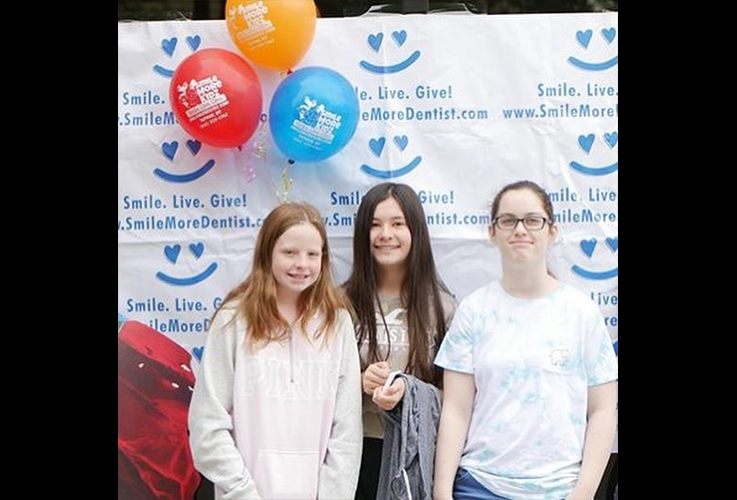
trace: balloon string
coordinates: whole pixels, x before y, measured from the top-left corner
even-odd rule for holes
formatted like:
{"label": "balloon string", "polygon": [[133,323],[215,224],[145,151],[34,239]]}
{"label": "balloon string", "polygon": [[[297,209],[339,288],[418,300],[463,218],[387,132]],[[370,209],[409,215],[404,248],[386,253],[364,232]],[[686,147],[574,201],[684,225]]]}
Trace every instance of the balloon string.
{"label": "balloon string", "polygon": [[289,159],[287,165],[282,169],[281,176],[281,190],[276,193],[278,197],[280,202],[283,203],[289,202],[289,196],[293,183],[293,179],[289,176],[288,171],[289,167],[294,164],[294,160]]}
{"label": "balloon string", "polygon": [[262,113],[258,127],[250,141],[237,147],[239,153],[247,152],[243,157],[242,173],[248,183],[252,182],[256,177],[256,169],[254,164],[259,160],[263,166],[266,162],[267,156],[266,139],[267,129],[266,125],[267,121],[267,115]]}
{"label": "balloon string", "polygon": [[267,156],[266,139],[267,129],[266,125],[267,123],[268,117],[266,113],[262,113],[260,117],[260,123],[257,130],[256,134],[256,138],[253,144],[254,154],[258,158],[265,161]]}

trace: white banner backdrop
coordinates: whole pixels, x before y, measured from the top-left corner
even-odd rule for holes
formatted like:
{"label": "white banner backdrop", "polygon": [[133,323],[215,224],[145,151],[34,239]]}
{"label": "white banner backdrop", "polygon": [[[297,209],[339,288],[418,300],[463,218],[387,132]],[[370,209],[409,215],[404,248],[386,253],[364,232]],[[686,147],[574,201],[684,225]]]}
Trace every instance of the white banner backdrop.
{"label": "white banner backdrop", "polygon": [[[229,37],[225,21],[134,22],[118,24],[118,180],[118,312],[162,332],[199,359],[211,315],[226,292],[249,273],[254,242],[262,218],[283,198],[309,201],[326,216],[337,285],[350,273],[353,220],[361,197],[371,186],[389,179],[411,185],[423,199],[440,275],[459,300],[475,289],[500,276],[499,255],[486,239],[490,200],[503,185],[521,179],[535,180],[550,192],[563,238],[552,249],[549,267],[557,277],[586,291],[601,308],[616,348],[618,334],[618,13],[483,16],[467,15],[405,15],[317,20],[314,42],[298,67],[325,66],[338,72],[354,84],[361,108],[357,131],[345,149],[323,162],[289,164],[273,143],[265,121],[243,148],[219,149],[195,141],[175,122],[168,96],[171,73],[183,59],[199,49],[218,47],[240,53]],[[254,66],[263,86],[264,114],[283,75]]]}

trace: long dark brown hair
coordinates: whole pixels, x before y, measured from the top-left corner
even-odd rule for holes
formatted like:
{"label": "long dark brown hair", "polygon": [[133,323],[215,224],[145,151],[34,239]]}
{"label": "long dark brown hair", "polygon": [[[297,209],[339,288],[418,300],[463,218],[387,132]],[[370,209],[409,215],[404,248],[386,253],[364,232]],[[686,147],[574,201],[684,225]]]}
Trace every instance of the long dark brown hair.
{"label": "long dark brown hair", "polygon": [[[407,311],[409,350],[408,364],[404,371],[439,386],[442,379],[441,371],[434,369],[430,355],[429,336],[433,333],[437,347],[442,341],[446,331],[445,317],[440,290],[448,292],[447,288],[439,277],[435,266],[425,214],[417,193],[408,185],[388,182],[374,186],[364,196],[358,208],[353,241],[353,265],[351,275],[344,285],[347,297],[351,301],[357,320],[355,325],[358,347],[368,337],[368,364],[379,362],[377,343],[377,324],[375,304],[379,303],[377,288],[377,266],[371,254],[370,233],[376,205],[391,197],[396,200],[403,213],[412,238],[410,251],[405,264],[406,268],[401,294],[402,305]],[[379,308],[380,315],[384,320],[384,312]]]}
{"label": "long dark brown hair", "polygon": [[321,271],[318,280],[300,294],[298,304],[301,326],[304,332],[309,320],[318,312],[322,313],[322,321],[315,336],[318,337],[331,330],[336,318],[336,310],[344,305],[340,297],[335,293],[331,278],[330,255],[326,231],[319,213],[315,208],[306,203],[283,203],[268,214],[258,234],[255,246],[251,272],[247,278],[227,294],[220,307],[230,303],[235,305],[237,315],[245,319],[248,326],[247,343],[251,346],[261,346],[271,341],[279,341],[287,339],[289,324],[278,312],[276,293],[277,285],[272,272],[272,258],[274,246],[281,235],[288,229],[298,224],[309,223],[317,229],[322,239]]}

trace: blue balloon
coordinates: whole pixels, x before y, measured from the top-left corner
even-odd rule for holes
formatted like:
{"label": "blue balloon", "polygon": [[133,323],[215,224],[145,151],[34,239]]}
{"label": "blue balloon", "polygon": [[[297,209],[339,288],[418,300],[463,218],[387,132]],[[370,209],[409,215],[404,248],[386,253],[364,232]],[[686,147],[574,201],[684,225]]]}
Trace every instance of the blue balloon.
{"label": "blue balloon", "polygon": [[328,68],[314,66],[302,68],[292,73],[283,80],[276,90],[271,102],[269,112],[270,130],[275,143],[284,155],[297,162],[313,162],[323,160],[337,153],[347,144],[354,134],[358,124],[359,104],[354,89],[348,80],[338,73]]}

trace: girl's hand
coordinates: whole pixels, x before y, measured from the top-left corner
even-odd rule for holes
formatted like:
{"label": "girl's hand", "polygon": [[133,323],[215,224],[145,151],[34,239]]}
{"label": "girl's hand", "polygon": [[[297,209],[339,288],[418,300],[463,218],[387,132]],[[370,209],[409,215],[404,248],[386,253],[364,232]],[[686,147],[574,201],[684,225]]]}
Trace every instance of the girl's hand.
{"label": "girl's hand", "polygon": [[381,408],[386,411],[392,410],[403,398],[406,388],[404,380],[399,376],[384,392],[383,387],[377,387],[373,393],[373,401]]}
{"label": "girl's hand", "polygon": [[385,360],[380,362],[374,363],[368,366],[364,372],[362,378],[363,391],[368,395],[372,395],[377,387],[381,388],[385,382],[390,372],[389,365]]}

